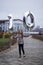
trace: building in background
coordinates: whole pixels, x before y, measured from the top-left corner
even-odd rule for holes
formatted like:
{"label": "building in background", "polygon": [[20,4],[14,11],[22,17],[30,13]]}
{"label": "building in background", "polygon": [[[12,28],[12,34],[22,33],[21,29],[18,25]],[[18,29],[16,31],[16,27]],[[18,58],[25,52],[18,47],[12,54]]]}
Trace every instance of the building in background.
{"label": "building in background", "polygon": [[[24,26],[23,27],[23,22],[20,21],[22,20],[17,20],[19,19],[13,21],[13,28],[14,30],[12,31],[17,32],[19,30],[17,29],[21,29],[25,32],[28,32],[27,28],[26,30]],[[9,20],[0,20],[0,32],[1,30],[5,32],[9,32]]]}

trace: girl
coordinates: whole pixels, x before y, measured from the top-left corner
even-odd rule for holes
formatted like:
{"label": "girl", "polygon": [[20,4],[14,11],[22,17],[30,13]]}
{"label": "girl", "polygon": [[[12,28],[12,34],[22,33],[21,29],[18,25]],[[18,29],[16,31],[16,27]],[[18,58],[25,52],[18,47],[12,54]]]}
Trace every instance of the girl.
{"label": "girl", "polygon": [[[19,33],[14,37],[17,38],[18,45],[19,49],[19,56],[21,59],[21,50],[23,53],[24,58],[25,56],[24,45],[23,35],[24,37],[23,32],[21,29],[17,32]],[[27,37],[29,35],[24,35]]]}

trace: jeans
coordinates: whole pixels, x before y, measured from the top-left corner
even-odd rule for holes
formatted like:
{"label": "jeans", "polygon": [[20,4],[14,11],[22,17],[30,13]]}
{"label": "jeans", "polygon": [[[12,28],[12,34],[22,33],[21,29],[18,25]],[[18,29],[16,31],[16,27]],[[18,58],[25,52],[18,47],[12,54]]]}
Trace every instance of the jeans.
{"label": "jeans", "polygon": [[25,54],[24,49],[24,44],[19,44],[19,54],[21,57],[21,49],[23,53],[23,56]]}

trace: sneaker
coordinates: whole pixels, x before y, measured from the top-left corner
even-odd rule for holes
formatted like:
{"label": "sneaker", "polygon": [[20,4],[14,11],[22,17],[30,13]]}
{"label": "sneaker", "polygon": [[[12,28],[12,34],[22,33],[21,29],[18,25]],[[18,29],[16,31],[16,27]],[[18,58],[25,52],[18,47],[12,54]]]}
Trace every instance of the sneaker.
{"label": "sneaker", "polygon": [[25,57],[25,55],[22,56]]}
{"label": "sneaker", "polygon": [[21,58],[21,56],[18,57]]}

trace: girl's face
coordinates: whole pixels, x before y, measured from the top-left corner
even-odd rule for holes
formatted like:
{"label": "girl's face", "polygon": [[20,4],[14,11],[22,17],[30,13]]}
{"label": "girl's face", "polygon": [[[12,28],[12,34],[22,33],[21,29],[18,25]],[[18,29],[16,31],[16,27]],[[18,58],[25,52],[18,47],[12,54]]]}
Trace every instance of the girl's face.
{"label": "girl's face", "polygon": [[19,30],[19,34],[22,34],[22,30]]}
{"label": "girl's face", "polygon": [[21,30],[19,30],[18,33],[19,34],[22,36],[23,39],[23,31]]}

